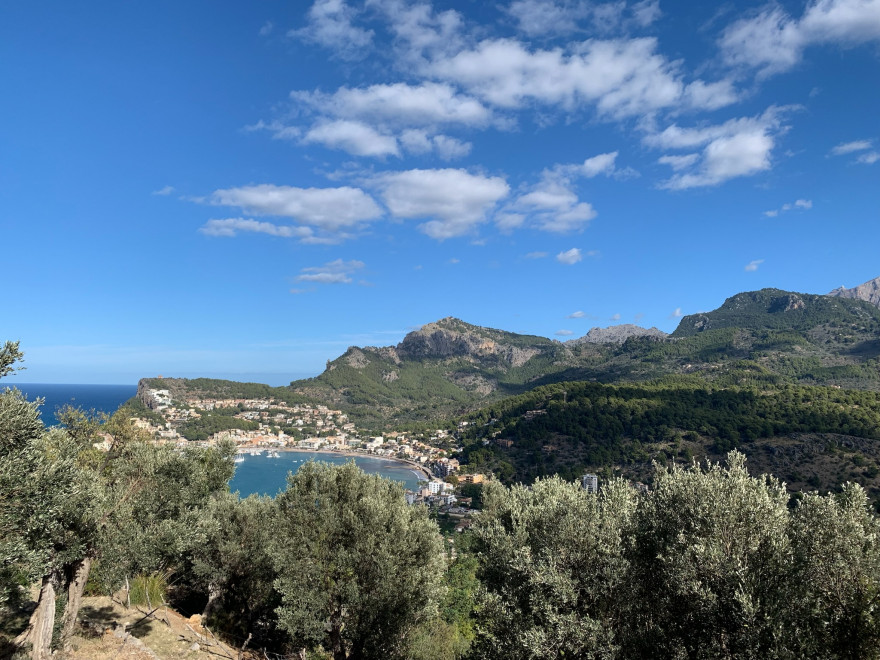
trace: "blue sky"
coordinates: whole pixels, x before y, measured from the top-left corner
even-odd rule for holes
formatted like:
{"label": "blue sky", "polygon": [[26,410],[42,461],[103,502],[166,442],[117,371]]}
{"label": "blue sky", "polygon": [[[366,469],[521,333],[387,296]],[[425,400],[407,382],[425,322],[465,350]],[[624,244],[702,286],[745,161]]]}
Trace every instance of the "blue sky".
{"label": "blue sky", "polygon": [[476,324],[565,340],[583,335],[592,327],[631,322],[673,331],[681,315],[715,308],[730,294],[770,286],[819,294],[876,277],[880,184],[880,0],[823,0],[808,3],[539,0],[468,1],[165,2],[5,2],[0,32],[4,101],[0,106],[0,217],[3,239],[2,339],[20,339],[28,369],[8,381],[130,383],[149,375],[224,377],[280,384],[318,372],[349,345],[393,345],[414,327],[449,315]]}

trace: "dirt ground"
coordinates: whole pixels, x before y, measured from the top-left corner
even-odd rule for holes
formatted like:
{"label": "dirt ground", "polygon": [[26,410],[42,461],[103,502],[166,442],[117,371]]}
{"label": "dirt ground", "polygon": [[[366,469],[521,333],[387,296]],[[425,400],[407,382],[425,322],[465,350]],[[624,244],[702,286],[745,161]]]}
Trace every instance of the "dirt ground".
{"label": "dirt ground", "polygon": [[239,651],[221,642],[209,630],[202,626],[199,615],[186,618],[171,609],[160,607],[154,610],[143,607],[127,608],[107,597],[88,597],[83,599],[77,634],[71,642],[71,649],[65,660],[216,660],[225,658],[229,660],[252,660],[258,656],[246,652],[239,656]]}

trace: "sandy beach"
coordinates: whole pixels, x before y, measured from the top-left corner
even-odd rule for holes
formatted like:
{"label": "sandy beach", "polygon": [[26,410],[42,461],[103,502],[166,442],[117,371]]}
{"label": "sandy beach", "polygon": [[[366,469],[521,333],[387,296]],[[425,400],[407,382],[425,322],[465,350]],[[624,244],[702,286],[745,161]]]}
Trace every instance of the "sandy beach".
{"label": "sandy beach", "polygon": [[281,452],[290,452],[303,453],[322,454],[368,458],[378,460],[397,463],[405,465],[420,474],[424,476],[426,480],[431,480],[434,476],[422,465],[415,462],[402,459],[379,456],[366,452],[350,450],[310,449],[306,449],[290,447],[273,448],[273,450]]}

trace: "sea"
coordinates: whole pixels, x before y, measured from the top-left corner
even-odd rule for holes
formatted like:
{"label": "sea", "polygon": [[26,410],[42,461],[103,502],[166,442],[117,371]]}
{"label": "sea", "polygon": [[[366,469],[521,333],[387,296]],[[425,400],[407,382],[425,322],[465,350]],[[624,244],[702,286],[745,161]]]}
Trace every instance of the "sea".
{"label": "sea", "polygon": [[[42,397],[45,401],[40,410],[41,419],[48,427],[57,424],[56,413],[63,406],[69,404],[83,409],[112,414],[126,401],[136,395],[137,385],[65,384],[13,383],[10,387],[18,388],[31,401]],[[0,383],[1,388],[6,383]]]}
{"label": "sea", "polygon": [[[295,472],[305,461],[314,460],[340,465],[352,459],[365,472],[378,475],[402,483],[404,488],[415,490],[421,475],[406,465],[395,461],[366,457],[349,457],[332,454],[303,451],[282,451],[276,459],[265,454],[254,456],[246,455],[243,462],[236,463],[236,472],[229,485],[232,492],[238,491],[241,497],[256,494],[275,496],[286,487],[287,472]],[[57,410],[67,404],[90,410],[112,414],[121,405],[136,394],[137,385],[49,384],[17,383],[11,385],[23,392],[30,401],[42,397],[45,401],[40,410],[42,421],[48,426],[58,424],[55,415]]]}
{"label": "sea", "polygon": [[365,472],[378,475],[400,483],[407,489],[416,490],[418,481],[425,477],[405,464],[395,461],[359,456],[347,456],[325,453],[302,451],[278,451],[278,457],[271,457],[266,454],[253,456],[243,455],[244,461],[236,463],[236,472],[229,485],[232,492],[238,491],[241,497],[254,494],[274,496],[286,488],[286,478],[289,471],[294,473],[308,460],[322,461],[337,465],[353,460]]}

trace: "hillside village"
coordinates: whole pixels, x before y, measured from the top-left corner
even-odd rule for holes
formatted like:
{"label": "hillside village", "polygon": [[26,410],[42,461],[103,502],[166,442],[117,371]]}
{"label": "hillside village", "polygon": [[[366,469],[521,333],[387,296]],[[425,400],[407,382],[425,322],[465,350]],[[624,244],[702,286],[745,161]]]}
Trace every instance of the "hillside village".
{"label": "hillside village", "polygon": [[[317,404],[291,404],[272,398],[213,398],[202,394],[175,400],[168,389],[146,388],[138,396],[150,414],[132,417],[132,425],[151,435],[156,444],[211,446],[225,440],[233,441],[241,454],[297,450],[341,453],[345,455],[366,455],[405,462],[424,477],[417,491],[406,490],[406,501],[411,504],[421,503],[434,507],[453,518],[467,519],[471,513],[471,498],[456,496],[456,485],[481,484],[486,477],[482,474],[460,474],[459,460],[449,456],[456,450],[454,436],[447,429],[436,429],[420,438],[408,433],[392,431],[377,436],[360,429],[340,410]],[[233,410],[232,419],[251,423],[255,428],[229,428],[218,431],[201,440],[191,440],[184,435],[186,424],[221,410],[227,413]],[[470,525],[466,522],[457,526],[458,532]]]}

